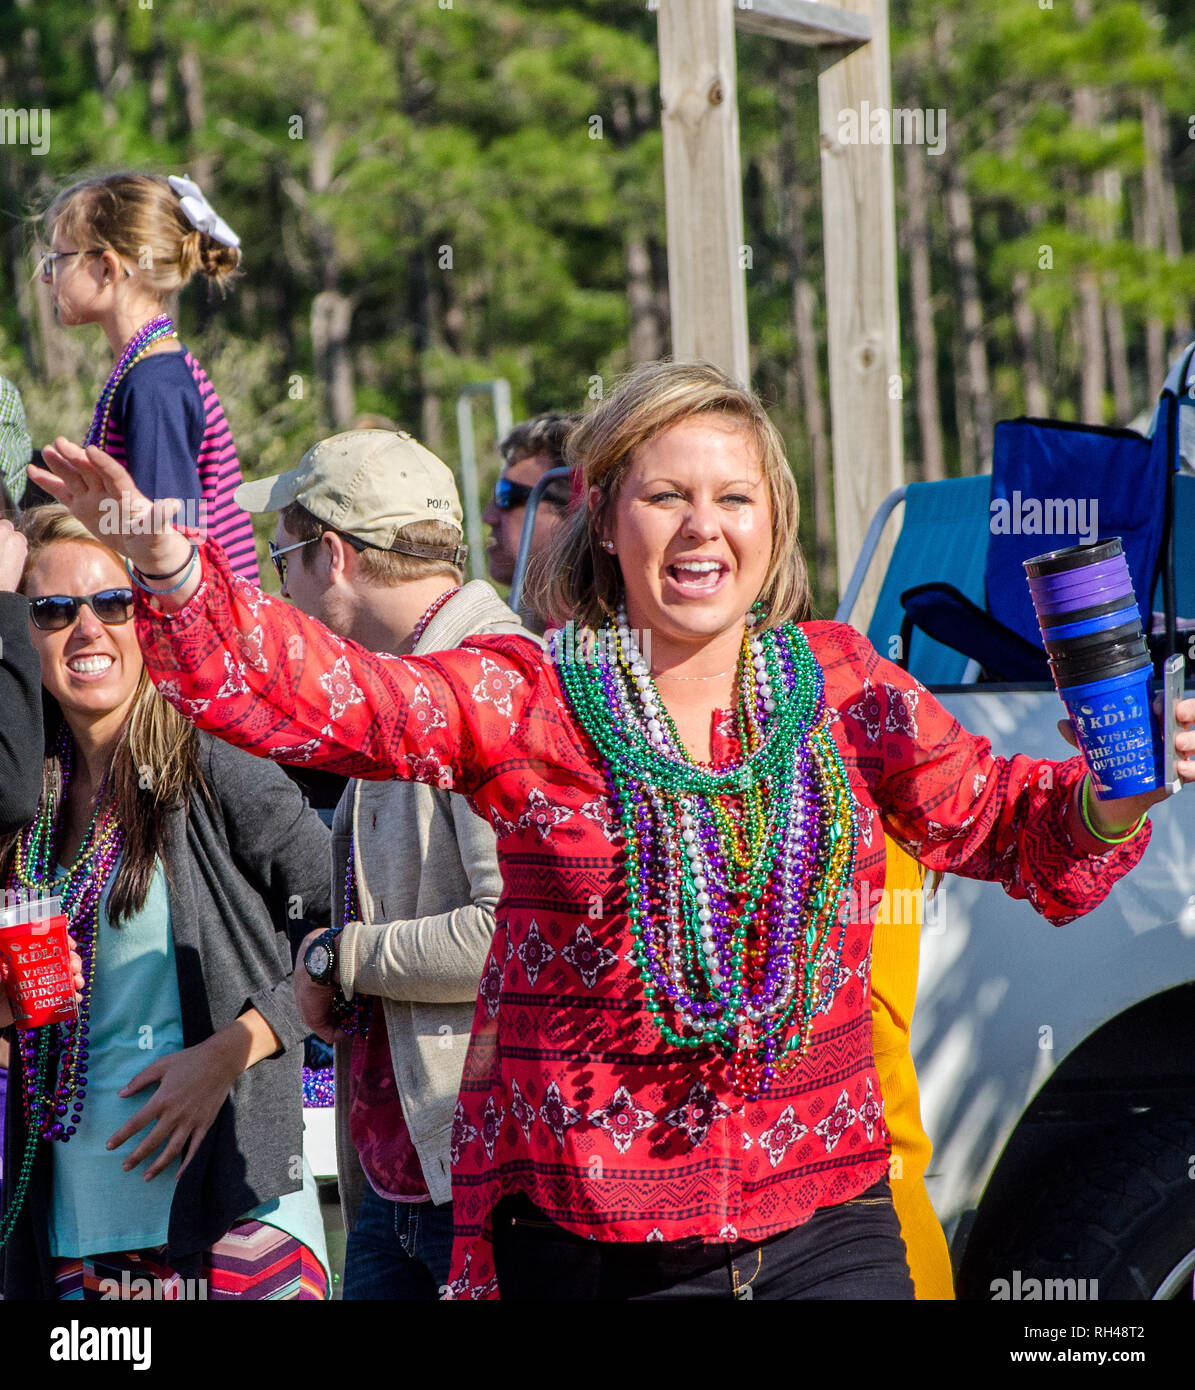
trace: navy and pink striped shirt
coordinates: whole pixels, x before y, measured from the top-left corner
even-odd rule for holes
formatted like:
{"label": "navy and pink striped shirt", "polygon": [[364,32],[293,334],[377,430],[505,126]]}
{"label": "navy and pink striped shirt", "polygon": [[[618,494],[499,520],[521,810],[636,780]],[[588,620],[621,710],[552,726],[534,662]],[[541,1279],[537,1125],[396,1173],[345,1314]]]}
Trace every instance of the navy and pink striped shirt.
{"label": "navy and pink striped shirt", "polygon": [[150,498],[177,497],[185,503],[182,521],[206,531],[221,545],[234,569],[254,584],[259,580],[251,517],[235,503],[232,495],[243,479],[229,425],[214,387],[196,359],[184,346],[180,351],[156,353],[144,358],[129,371],[115,391],[104,448],[128,469],[140,489]]}

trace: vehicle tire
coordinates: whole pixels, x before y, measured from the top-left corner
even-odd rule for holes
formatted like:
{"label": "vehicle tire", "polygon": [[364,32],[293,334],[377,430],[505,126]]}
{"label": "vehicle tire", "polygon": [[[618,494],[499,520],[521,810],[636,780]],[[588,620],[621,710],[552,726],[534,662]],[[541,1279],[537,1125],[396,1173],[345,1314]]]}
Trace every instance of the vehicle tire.
{"label": "vehicle tire", "polygon": [[965,1257],[969,1275],[960,1296],[984,1299],[994,1298],[993,1281],[1006,1279],[1012,1287],[1016,1270],[1023,1289],[1027,1280],[1074,1280],[1090,1300],[1191,1300],[1195,1295],[1195,1103],[1158,1107],[1058,1151],[1050,1157],[1038,1181],[999,1222],[1004,1237],[983,1256],[969,1248]]}

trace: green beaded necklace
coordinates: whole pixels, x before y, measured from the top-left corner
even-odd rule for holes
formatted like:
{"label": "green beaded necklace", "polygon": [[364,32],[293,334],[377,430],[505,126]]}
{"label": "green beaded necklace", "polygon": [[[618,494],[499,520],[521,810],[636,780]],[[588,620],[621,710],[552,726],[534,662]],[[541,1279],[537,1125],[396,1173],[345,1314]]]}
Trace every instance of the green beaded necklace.
{"label": "green beaded necklace", "polygon": [[[637,966],[652,1019],[668,1044],[684,1049],[713,1048],[731,1063],[731,1082],[742,1094],[759,1094],[807,1048],[820,1005],[819,978],[832,958],[836,980],[844,931],[833,934],[853,872],[856,834],[853,800],[844,766],[826,724],[823,676],[803,634],[793,625],[744,639],[735,716],[743,760],[723,768],[705,767],[691,760],[636,650],[627,651],[625,619],[604,629],[596,643],[564,641],[553,647],[561,682],[571,707],[602,758],[626,847],[627,910]],[[760,691],[780,696],[763,702]]]}

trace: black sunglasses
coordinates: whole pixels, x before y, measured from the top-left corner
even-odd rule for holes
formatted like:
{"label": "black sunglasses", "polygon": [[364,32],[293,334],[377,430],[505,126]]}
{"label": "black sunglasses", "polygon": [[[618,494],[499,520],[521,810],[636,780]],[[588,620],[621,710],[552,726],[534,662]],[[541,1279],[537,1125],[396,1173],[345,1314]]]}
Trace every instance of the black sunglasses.
{"label": "black sunglasses", "polygon": [[279,547],[274,540],[268,540],[268,546],[270,558],[279,579],[280,584],[285,587],[287,562],[285,558],[288,552],[302,548],[319,540],[322,537],[313,537],[305,541],[302,541],[286,547]]}
{"label": "black sunglasses", "polygon": [[[501,476],[496,482],[494,492],[494,503],[499,510],[504,511],[527,505],[533,492],[533,486],[515,482]],[[560,496],[550,484],[542,496],[543,501],[559,506],[567,505],[568,496]]]}
{"label": "black sunglasses", "polygon": [[346,543],[358,552],[379,547],[372,547],[356,538],[345,533],[326,528],[320,535],[285,547],[279,547],[274,540],[268,540],[268,548],[271,561],[278,576],[280,584],[285,588],[286,580],[286,570],[288,562],[285,557],[290,552],[314,543],[322,539],[324,534],[336,534]]}
{"label": "black sunglasses", "polygon": [[133,592],[131,588],[117,587],[86,596],[50,595],[30,599],[30,616],[35,626],[42,631],[58,631],[68,628],[76,621],[82,605],[86,604],[100,621],[107,625],[118,625],[129,621],[133,615]]}

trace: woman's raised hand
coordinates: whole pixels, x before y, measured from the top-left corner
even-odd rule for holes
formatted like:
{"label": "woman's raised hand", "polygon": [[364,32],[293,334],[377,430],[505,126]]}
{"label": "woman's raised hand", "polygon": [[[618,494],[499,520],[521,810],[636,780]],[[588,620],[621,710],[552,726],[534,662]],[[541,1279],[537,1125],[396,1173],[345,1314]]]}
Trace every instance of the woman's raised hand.
{"label": "woman's raised hand", "polygon": [[186,561],[191,545],[171,523],[182,507],[178,499],[151,500],[138,489],[130,474],[112,457],[96,447],[83,448],[62,436],[42,450],[46,468],[29,465],[29,477],[71,511],[98,539],[129,560],[144,573],[167,573],[178,570]]}

